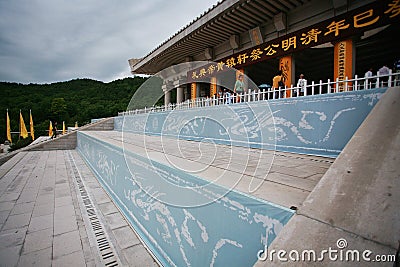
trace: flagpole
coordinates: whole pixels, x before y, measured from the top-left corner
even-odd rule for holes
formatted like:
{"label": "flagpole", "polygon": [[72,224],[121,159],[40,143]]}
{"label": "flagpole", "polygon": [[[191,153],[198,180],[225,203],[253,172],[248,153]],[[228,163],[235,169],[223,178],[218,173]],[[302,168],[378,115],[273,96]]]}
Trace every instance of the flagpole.
{"label": "flagpole", "polygon": [[21,137],[21,108],[20,110],[20,114],[19,127],[19,141]]}

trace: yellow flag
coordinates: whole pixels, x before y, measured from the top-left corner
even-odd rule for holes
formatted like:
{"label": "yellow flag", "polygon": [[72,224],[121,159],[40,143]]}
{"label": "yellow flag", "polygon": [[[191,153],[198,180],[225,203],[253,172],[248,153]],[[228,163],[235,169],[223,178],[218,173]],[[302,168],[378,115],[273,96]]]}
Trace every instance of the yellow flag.
{"label": "yellow flag", "polygon": [[65,126],[65,122],[63,120],[63,125],[62,134],[65,134],[66,130]]}
{"label": "yellow flag", "polygon": [[32,115],[30,110],[30,134],[32,138],[32,140],[36,139],[34,137],[34,131],[33,120]]}
{"label": "yellow flag", "polygon": [[28,137],[28,133],[23,119],[21,111],[20,112],[20,136],[24,138],[27,138]]}
{"label": "yellow flag", "polygon": [[53,130],[52,123],[50,120],[49,129],[49,137],[52,137],[53,135]]}
{"label": "yellow flag", "polygon": [[7,112],[7,116],[6,120],[7,126],[7,139],[10,143],[12,142],[11,135],[10,118],[9,120],[8,109]]}

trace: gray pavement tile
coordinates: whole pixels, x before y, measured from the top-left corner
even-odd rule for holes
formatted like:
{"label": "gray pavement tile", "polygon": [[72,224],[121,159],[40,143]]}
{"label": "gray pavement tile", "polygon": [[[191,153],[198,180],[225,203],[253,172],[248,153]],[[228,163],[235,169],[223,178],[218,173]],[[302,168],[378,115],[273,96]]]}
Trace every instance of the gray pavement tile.
{"label": "gray pavement tile", "polygon": [[85,184],[88,189],[91,190],[97,189],[101,187],[100,186],[98,182],[96,181],[89,181],[91,182],[86,182],[86,184]]}
{"label": "gray pavement tile", "polygon": [[40,195],[42,196],[38,196],[36,200],[36,204],[34,205],[44,205],[51,202],[54,202],[54,198],[53,195]]}
{"label": "gray pavement tile", "polygon": [[107,219],[108,224],[112,230],[128,225],[124,218],[123,217],[120,213],[112,213],[114,214],[105,215],[106,221]]}
{"label": "gray pavement tile", "polygon": [[53,214],[50,214],[41,216],[33,217],[32,217],[29,225],[28,230],[29,233],[34,232],[45,229],[49,228],[53,228]]}
{"label": "gray pavement tile", "polygon": [[152,266],[158,266],[158,265],[143,246],[139,245],[137,245],[122,250],[122,253],[128,263],[128,266],[147,266],[145,267]]}
{"label": "gray pavement tile", "polygon": [[312,180],[300,178],[293,176],[282,174],[276,173],[272,173],[268,175],[267,180],[270,181],[278,183],[292,187],[304,190],[311,192],[317,183],[317,182]]}
{"label": "gray pavement tile", "polygon": [[35,266],[42,267],[51,266],[52,252],[52,248],[47,248],[45,249],[36,251],[26,254],[21,255],[21,256],[18,263],[18,267]]}
{"label": "gray pavement tile", "polygon": [[55,190],[53,186],[46,186],[44,187],[39,189],[38,195],[40,196],[48,194],[54,194],[54,190]]}
{"label": "gray pavement tile", "polygon": [[88,237],[87,234],[85,226],[83,224],[84,223],[82,220],[82,224],[80,224],[78,222],[79,227],[79,231],[80,239],[82,247],[82,251],[84,255],[85,262],[87,263],[91,261],[95,261],[94,250],[95,249],[94,247],[92,248]]}
{"label": "gray pavement tile", "polygon": [[316,174],[315,170],[310,169],[306,169],[300,170],[296,168],[292,167],[280,166],[274,164],[271,169],[271,172],[274,172],[283,174],[290,175],[301,178],[306,178]]}
{"label": "gray pavement tile", "polygon": [[54,235],[57,235],[73,231],[77,230],[78,228],[75,215],[72,217],[68,217],[54,218]]}
{"label": "gray pavement tile", "polygon": [[67,190],[66,190],[62,188],[58,189],[55,189],[55,197],[61,197],[70,196],[71,194],[69,189]]}
{"label": "gray pavement tile", "polygon": [[69,185],[67,178],[58,178],[57,176],[55,183],[56,185],[65,184]]}
{"label": "gray pavement tile", "polygon": [[97,204],[101,204],[106,203],[111,201],[107,194],[102,190],[104,189],[100,189],[95,191],[96,193],[93,194],[95,199],[95,201]]}
{"label": "gray pavement tile", "polygon": [[75,216],[75,209],[72,203],[71,204],[62,206],[56,206],[54,210],[54,217],[56,221],[58,219],[61,218]]}
{"label": "gray pavement tile", "polygon": [[117,241],[117,242],[121,249],[123,249],[136,245],[141,244],[140,240],[138,239],[136,235],[133,231],[129,226],[127,226],[113,230],[113,233]]}
{"label": "gray pavement tile", "polygon": [[33,217],[41,216],[51,214],[55,213],[54,212],[54,202],[50,202],[50,203],[39,205],[36,204],[33,211],[32,216]]}
{"label": "gray pavement tile", "polygon": [[56,207],[68,205],[72,205],[73,204],[72,199],[73,198],[69,195],[70,196],[56,197],[55,200],[55,205]]}
{"label": "gray pavement tile", "polygon": [[316,181],[318,182],[323,176],[325,174],[321,174],[317,173],[319,174],[315,174],[311,176],[306,178],[306,179]]}
{"label": "gray pavement tile", "polygon": [[94,267],[98,266],[96,265],[96,261],[95,260],[91,260],[87,261],[85,258],[86,263],[86,267]]}
{"label": "gray pavement tile", "polygon": [[103,215],[108,215],[114,213],[119,212],[119,211],[115,206],[113,202],[107,202],[98,205]]}
{"label": "gray pavement tile", "polygon": [[20,244],[19,246],[9,247],[2,249],[0,249],[0,259],[1,259],[0,263],[0,267],[5,267],[16,266],[18,262],[21,249],[22,246]]}
{"label": "gray pavement tile", "polygon": [[84,258],[83,253],[82,251],[76,251],[76,252],[66,255],[56,258],[55,257],[52,263],[52,267],[65,267],[67,266],[82,267],[86,266]]}
{"label": "gray pavement tile", "polygon": [[3,194],[0,198],[0,202],[6,202],[13,201],[17,201],[17,200],[19,197],[20,193],[16,193],[12,192],[13,193],[7,192]]}
{"label": "gray pavement tile", "polygon": [[29,202],[32,202],[36,200],[38,191],[37,190],[33,190],[29,189],[30,190],[23,190],[20,195],[17,201],[17,204]]}
{"label": "gray pavement tile", "polygon": [[0,249],[3,249],[9,247],[16,247],[14,246],[22,245],[25,239],[27,229],[25,226],[25,228],[6,230],[0,232]]}
{"label": "gray pavement tile", "polygon": [[48,228],[50,229],[46,229],[27,234],[25,238],[25,240],[23,248],[23,254],[25,254],[40,250],[47,248],[52,247],[53,239],[53,229]]}
{"label": "gray pavement tile", "polygon": [[56,184],[55,186],[55,190],[57,191],[61,191],[59,190],[63,191],[70,192],[70,187],[69,183],[64,183],[62,184]]}
{"label": "gray pavement tile", "polygon": [[316,163],[312,164],[308,163],[309,164],[304,164],[296,168],[299,170],[303,172],[305,172],[310,171],[315,173],[316,174],[322,174],[326,173],[326,172],[330,166],[331,165],[327,166],[324,165],[322,166],[314,164]]}
{"label": "gray pavement tile", "polygon": [[10,213],[11,212],[7,210],[5,211],[0,211],[0,224],[4,224],[8,217]]}
{"label": "gray pavement tile", "polygon": [[12,210],[10,214],[10,215],[14,215],[26,213],[32,213],[34,206],[35,203],[33,202],[27,202],[29,203],[24,203],[16,204]]}
{"label": "gray pavement tile", "polygon": [[28,225],[30,220],[31,214],[29,213],[23,213],[25,214],[11,215],[9,216],[6,221],[3,227],[3,230],[12,229],[16,229],[21,228]]}
{"label": "gray pavement tile", "polygon": [[6,202],[0,202],[0,211],[10,211],[12,210],[14,206],[16,201],[8,201]]}
{"label": "gray pavement tile", "polygon": [[[295,206],[299,207],[303,202],[305,198],[309,195],[309,191],[304,190],[292,187],[274,182],[268,181],[263,181],[262,184],[252,195],[271,202],[277,204],[287,207]],[[242,188],[242,180],[243,182],[247,181],[243,178],[236,188],[240,191],[245,192],[248,190],[248,183],[243,183],[244,186]]]}
{"label": "gray pavement tile", "polygon": [[70,232],[54,236],[53,247],[53,256],[54,258],[58,258],[64,255],[67,255],[77,251],[82,251],[81,239],[78,230]]}

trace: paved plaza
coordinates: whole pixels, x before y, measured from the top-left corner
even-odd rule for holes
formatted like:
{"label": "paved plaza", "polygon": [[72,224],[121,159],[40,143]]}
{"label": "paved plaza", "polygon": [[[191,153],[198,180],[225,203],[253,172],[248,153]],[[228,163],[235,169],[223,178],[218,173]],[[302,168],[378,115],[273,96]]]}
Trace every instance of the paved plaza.
{"label": "paved plaza", "polygon": [[[79,154],[76,150],[53,150],[49,151],[23,151],[17,154],[0,167],[0,266],[158,266],[150,255],[124,217],[105,192]],[[178,163],[180,167],[190,166],[201,167],[208,163],[209,169],[198,174],[206,180],[225,171],[228,175],[216,182],[222,185],[227,184],[226,177],[244,176],[234,189],[248,193],[249,177],[255,177],[263,182],[258,190],[252,193],[255,196],[288,207],[300,205],[309,194],[332,163],[333,159],[279,152],[275,153],[252,149],[200,143],[188,141],[161,142],[160,137],[141,136],[137,135],[125,142],[125,147],[137,153],[166,164]],[[86,133],[113,144],[121,146],[121,133],[113,131],[92,131]],[[247,166],[243,165],[243,159],[247,159]],[[145,139],[146,149],[142,146]],[[211,154],[213,159],[210,165]],[[266,177],[267,172],[271,173]]]}
{"label": "paved plaza", "polygon": [[75,150],[56,150],[54,151],[41,151],[21,152],[0,167],[0,266],[157,266],[132,229],[89,170]]}

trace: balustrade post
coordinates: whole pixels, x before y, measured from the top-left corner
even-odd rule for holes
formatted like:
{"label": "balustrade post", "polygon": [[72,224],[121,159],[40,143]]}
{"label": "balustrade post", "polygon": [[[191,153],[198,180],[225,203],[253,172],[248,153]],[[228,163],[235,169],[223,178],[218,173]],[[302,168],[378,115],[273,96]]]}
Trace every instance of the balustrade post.
{"label": "balustrade post", "polygon": [[313,80],[312,83],[311,87],[312,85],[311,92],[312,90],[311,95],[315,95],[314,85],[315,87],[315,85]]}

